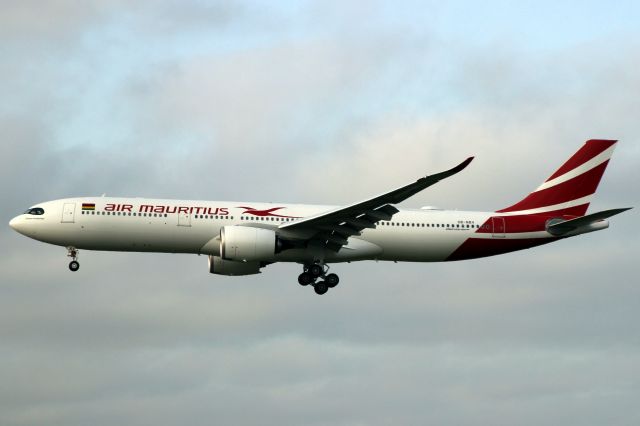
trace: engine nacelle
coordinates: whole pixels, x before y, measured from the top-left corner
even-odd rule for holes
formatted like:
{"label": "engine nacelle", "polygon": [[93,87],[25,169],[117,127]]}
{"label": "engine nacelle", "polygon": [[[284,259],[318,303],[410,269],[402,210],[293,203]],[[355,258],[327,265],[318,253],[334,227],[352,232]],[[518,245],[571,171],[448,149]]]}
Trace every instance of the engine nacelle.
{"label": "engine nacelle", "polygon": [[231,276],[248,275],[260,273],[260,262],[242,262],[222,259],[221,257],[209,255],[208,257],[209,267],[209,272],[215,274]]}
{"label": "engine nacelle", "polygon": [[272,258],[277,251],[278,240],[275,231],[267,229],[241,226],[226,226],[221,228],[220,235],[220,252],[222,259],[245,262],[256,261],[263,261]]}

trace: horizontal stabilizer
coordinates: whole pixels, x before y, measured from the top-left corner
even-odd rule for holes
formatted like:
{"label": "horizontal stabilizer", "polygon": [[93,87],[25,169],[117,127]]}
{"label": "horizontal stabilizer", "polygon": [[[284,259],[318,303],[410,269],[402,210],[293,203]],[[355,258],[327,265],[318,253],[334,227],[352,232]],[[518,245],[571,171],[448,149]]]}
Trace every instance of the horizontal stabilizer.
{"label": "horizontal stabilizer", "polygon": [[547,225],[547,231],[553,235],[560,236],[579,229],[581,228],[588,227],[598,222],[628,210],[632,208],[620,208],[618,209],[612,209],[594,213],[574,219],[553,223]]}

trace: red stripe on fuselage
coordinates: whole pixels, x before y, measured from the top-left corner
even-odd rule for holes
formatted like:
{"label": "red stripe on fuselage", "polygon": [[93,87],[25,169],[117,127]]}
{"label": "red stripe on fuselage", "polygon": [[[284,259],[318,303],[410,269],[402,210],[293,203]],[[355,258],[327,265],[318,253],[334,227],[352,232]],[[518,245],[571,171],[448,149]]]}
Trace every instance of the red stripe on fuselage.
{"label": "red stripe on fuselage", "polygon": [[529,248],[549,243],[557,240],[559,238],[549,237],[551,238],[521,239],[511,239],[497,238],[493,239],[481,238],[469,238],[445,260],[450,261],[462,260],[485,257],[502,254],[510,252]]}
{"label": "red stripe on fuselage", "polygon": [[616,140],[599,140],[595,139],[593,140],[588,140],[582,148],[580,149],[555,172],[552,176],[546,180],[549,181],[558,177],[576,168],[590,160],[604,151],[616,143]]}

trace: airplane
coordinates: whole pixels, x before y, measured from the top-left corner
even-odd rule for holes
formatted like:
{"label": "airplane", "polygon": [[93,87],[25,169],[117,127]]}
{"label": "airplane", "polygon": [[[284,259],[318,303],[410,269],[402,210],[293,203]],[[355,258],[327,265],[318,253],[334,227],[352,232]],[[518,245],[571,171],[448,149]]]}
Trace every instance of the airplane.
{"label": "airplane", "polygon": [[339,283],[338,275],[329,272],[329,264],[364,260],[426,262],[455,261],[497,255],[530,248],[582,234],[609,228],[608,218],[630,209],[620,208],[585,214],[616,146],[617,140],[592,139],[588,141],[535,190],[513,205],[493,212],[455,211],[426,207],[419,209],[398,209],[396,205],[423,190],[464,170],[474,158],[468,158],[449,170],[426,176],[404,186],[347,206],[336,206],[102,197],[70,198],[38,203],[10,221],[9,225],[18,232],[35,240],[65,247],[70,258],[69,270],[79,271],[79,249],[109,251],[183,253],[207,255],[209,272],[218,275],[239,276],[261,273],[262,268],[276,262],[297,262],[304,267],[297,281],[304,286],[311,285],[317,294],[324,294]]}

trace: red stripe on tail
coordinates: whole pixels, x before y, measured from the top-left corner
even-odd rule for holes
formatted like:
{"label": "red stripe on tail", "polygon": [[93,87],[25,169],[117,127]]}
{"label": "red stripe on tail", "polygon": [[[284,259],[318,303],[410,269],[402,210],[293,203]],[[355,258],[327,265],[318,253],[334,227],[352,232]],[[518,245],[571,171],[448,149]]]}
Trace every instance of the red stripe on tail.
{"label": "red stripe on tail", "polygon": [[618,140],[607,140],[593,139],[587,141],[582,147],[553,174],[546,180],[549,181],[562,175],[576,168],[585,163],[615,144]]}
{"label": "red stripe on tail", "polygon": [[[509,212],[527,210],[564,203],[577,199],[585,197],[594,193],[608,164],[608,160],[600,165],[584,173],[569,180],[549,188],[534,192],[530,194],[522,200],[514,205],[498,212]],[[579,213],[581,216],[585,214],[588,207],[588,203],[583,205],[584,210]]]}
{"label": "red stripe on tail", "polygon": [[[496,211],[500,213],[515,212],[536,209],[542,209],[546,207],[571,202],[594,194],[609,162],[609,158],[603,159],[602,163],[590,169],[582,171],[575,170],[602,153],[615,144],[615,140],[594,140],[588,141],[550,177],[544,182],[546,183],[558,178],[559,183],[552,182],[528,195],[524,199],[509,207]],[[572,214],[576,214],[576,207],[579,207],[578,215],[585,215],[589,204],[588,199],[568,205],[565,209],[553,209],[558,213],[562,214],[565,210],[571,210]],[[573,171],[582,173],[569,179],[561,177]]]}

